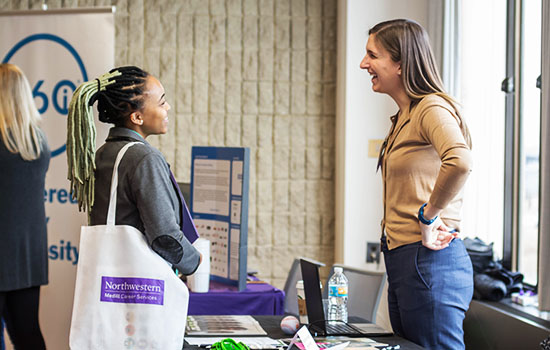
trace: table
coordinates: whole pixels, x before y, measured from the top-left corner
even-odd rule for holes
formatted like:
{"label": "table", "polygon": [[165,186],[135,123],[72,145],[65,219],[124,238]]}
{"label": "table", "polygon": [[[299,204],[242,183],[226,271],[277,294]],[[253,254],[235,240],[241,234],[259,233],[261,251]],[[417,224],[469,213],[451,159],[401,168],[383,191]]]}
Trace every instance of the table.
{"label": "table", "polygon": [[231,286],[215,281],[210,280],[210,289],[208,293],[196,293],[190,292],[188,315],[282,315],[284,312],[284,292],[267,283],[259,281],[249,281],[245,290],[239,292],[237,286]]}
{"label": "table", "polygon": [[[280,321],[283,316],[253,316],[259,322],[263,329],[267,332],[269,337],[276,339],[280,339],[282,338],[286,339],[292,337],[282,332],[280,328]],[[379,337],[371,337],[380,342],[387,343],[390,345],[400,345],[400,350],[420,350],[424,349],[424,348],[400,337],[396,336],[383,336]],[[188,345],[187,342],[184,346],[184,350],[196,350],[200,347]]]}

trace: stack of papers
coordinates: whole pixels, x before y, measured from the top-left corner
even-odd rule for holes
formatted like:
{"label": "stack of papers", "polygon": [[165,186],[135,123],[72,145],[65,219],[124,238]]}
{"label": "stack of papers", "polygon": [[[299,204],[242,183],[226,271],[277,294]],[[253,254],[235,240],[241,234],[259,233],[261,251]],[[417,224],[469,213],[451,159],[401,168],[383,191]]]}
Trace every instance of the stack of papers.
{"label": "stack of papers", "polygon": [[210,336],[214,336],[247,335],[268,335],[265,331],[255,319],[251,316],[229,315],[217,315],[215,316],[188,316],[187,320],[186,331],[186,336],[196,336],[201,335]]}
{"label": "stack of papers", "polygon": [[[383,347],[389,344],[378,342],[370,338],[354,338],[339,336],[330,337],[322,338],[315,338],[315,341],[319,349],[326,350],[330,349],[335,350],[339,349],[344,343],[346,350],[379,350],[378,346],[379,347]],[[298,349],[303,350],[306,348],[301,342],[294,343]]]}

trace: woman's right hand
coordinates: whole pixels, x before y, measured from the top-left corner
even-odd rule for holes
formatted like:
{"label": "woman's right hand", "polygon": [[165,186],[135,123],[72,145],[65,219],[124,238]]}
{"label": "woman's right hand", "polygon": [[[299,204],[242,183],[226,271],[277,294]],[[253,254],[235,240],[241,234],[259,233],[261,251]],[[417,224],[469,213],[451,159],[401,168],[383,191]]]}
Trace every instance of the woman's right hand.
{"label": "woman's right hand", "polygon": [[421,222],[419,224],[422,236],[422,244],[429,249],[436,250],[441,250],[449,246],[450,242],[459,234],[456,231],[450,232],[449,228],[444,224],[439,217],[430,225],[426,225]]}

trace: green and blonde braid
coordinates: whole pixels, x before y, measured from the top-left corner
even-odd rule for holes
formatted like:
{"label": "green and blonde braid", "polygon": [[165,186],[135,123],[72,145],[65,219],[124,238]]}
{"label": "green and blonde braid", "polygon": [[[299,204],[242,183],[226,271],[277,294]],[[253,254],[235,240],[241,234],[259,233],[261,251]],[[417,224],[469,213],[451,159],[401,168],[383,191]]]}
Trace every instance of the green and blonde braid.
{"label": "green and blonde braid", "polygon": [[96,132],[92,107],[90,102],[95,95],[100,91],[105,90],[108,85],[115,83],[115,81],[111,79],[122,74],[117,71],[113,71],[105,74],[94,80],[83,83],[75,90],[69,106],[67,130],[67,148],[68,178],[71,183],[71,194],[73,199],[77,199],[79,210],[83,209],[89,212],[94,203],[94,193],[95,147]]}

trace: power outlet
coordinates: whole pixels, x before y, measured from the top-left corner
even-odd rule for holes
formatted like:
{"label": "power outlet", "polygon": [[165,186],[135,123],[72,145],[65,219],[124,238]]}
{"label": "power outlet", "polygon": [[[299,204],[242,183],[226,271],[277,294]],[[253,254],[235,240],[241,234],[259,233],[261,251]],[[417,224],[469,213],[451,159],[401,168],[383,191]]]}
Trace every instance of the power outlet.
{"label": "power outlet", "polygon": [[376,242],[367,242],[367,247],[366,262],[369,263],[379,263],[380,261],[380,243]]}

